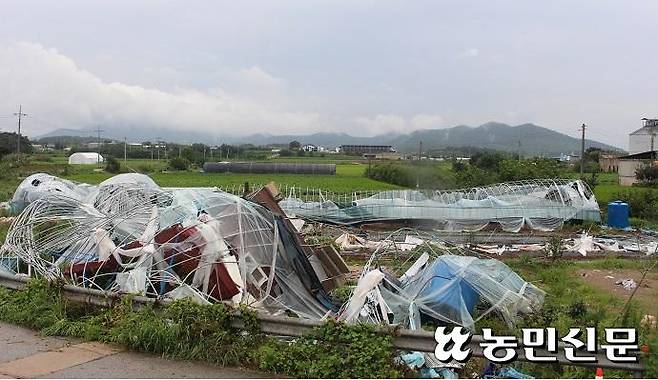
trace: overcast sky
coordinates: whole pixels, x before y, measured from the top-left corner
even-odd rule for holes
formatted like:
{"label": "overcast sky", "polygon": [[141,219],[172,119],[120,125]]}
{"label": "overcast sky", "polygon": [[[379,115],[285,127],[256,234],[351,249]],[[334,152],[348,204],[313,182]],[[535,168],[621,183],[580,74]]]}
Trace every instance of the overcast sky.
{"label": "overcast sky", "polygon": [[4,1],[0,23],[0,130],[16,128],[10,116],[22,104],[29,116],[25,124],[26,134],[35,136],[56,128],[91,128],[95,126],[129,125],[183,130],[202,129],[219,136],[262,132],[275,134],[338,131],[360,136],[499,121],[515,125],[530,122],[576,136],[579,124],[588,123],[591,138],[627,148],[627,133],[641,126],[641,117],[658,117],[658,1],[402,1],[90,1]]}

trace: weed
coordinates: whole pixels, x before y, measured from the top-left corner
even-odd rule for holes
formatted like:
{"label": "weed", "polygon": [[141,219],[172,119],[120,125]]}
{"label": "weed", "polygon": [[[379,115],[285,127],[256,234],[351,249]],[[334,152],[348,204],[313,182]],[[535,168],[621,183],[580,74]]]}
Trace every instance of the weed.
{"label": "weed", "polygon": [[557,234],[553,234],[548,238],[546,247],[544,250],[545,256],[551,260],[551,261],[555,261],[561,259],[563,255],[564,249],[563,241],[561,236]]}
{"label": "weed", "polygon": [[189,360],[200,360],[221,365],[244,366],[295,377],[349,378],[399,377],[405,375],[405,369],[394,362],[393,334],[380,334],[371,325],[347,325],[331,320],[290,344],[262,335],[256,314],[246,307],[238,310],[245,324],[244,329],[236,330],[231,323],[236,311],[223,304],[200,305],[187,301],[177,301],[160,308],[148,306],[135,310],[131,298],[125,298],[113,308],[97,308],[65,302],[60,295],[60,288],[43,280],[30,280],[25,290],[13,291],[0,287],[0,320],[33,328],[47,335],[72,336],[122,345],[134,350],[157,353],[167,357]]}

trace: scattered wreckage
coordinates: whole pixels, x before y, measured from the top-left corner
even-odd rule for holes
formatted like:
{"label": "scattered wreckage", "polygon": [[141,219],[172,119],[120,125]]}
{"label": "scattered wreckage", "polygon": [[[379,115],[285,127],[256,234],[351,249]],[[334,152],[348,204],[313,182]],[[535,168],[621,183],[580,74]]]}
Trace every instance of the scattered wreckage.
{"label": "scattered wreckage", "polygon": [[[366,252],[372,252],[382,247],[400,252],[410,251],[426,241],[436,246],[442,246],[449,242],[455,247],[472,250],[473,252],[490,256],[500,256],[519,253],[528,254],[536,253],[540,254],[549,251],[549,245],[546,237],[536,236],[530,239],[526,236],[514,240],[523,241],[514,243],[508,242],[495,244],[496,241],[507,240],[499,235],[479,236],[490,243],[483,243],[469,242],[460,235],[460,239],[444,235],[432,236],[413,229],[403,228],[383,239],[379,239],[365,236],[363,231],[360,236],[349,232],[344,232],[333,241],[344,254],[350,254]],[[574,237],[565,236],[561,241],[561,246],[564,252],[585,257],[592,254],[625,254],[631,257],[649,256],[658,253],[658,241],[655,234],[638,234],[634,236],[622,235],[594,236],[585,231]],[[523,240],[531,240],[535,242],[525,241]]]}
{"label": "scattered wreckage", "polygon": [[[119,174],[95,186],[81,185],[44,174],[36,174],[25,179],[13,195],[12,208],[20,213],[13,221],[0,252],[0,269],[11,273],[42,276],[51,279],[61,279],[74,285],[101,290],[140,294],[150,297],[175,299],[189,297],[200,303],[225,302],[248,305],[260,311],[276,315],[287,314],[304,318],[321,319],[331,315],[350,322],[367,321],[419,326],[420,315],[469,327],[476,321],[474,306],[482,301],[490,305],[478,317],[496,309],[511,324],[519,313],[530,312],[540,306],[544,293],[524,281],[501,262],[451,254],[449,250],[426,253],[404,273],[395,274],[369,260],[349,302],[341,307],[328,293],[342,282],[349,269],[332,245],[310,247],[278,204],[275,190],[265,187],[242,198],[211,188],[162,189],[147,176],[136,174]],[[410,236],[400,249],[416,250],[423,241]],[[380,242],[372,258],[386,254],[386,244]]]}
{"label": "scattered wreckage", "polygon": [[[371,253],[346,303],[340,304],[329,293],[342,284],[350,270],[333,244],[310,245],[299,232],[307,219],[350,225],[367,221],[435,219],[442,222],[447,230],[479,231],[495,223],[505,231],[518,231],[525,226],[540,230],[554,230],[570,219],[600,220],[600,214],[592,193],[583,181],[536,181],[502,184],[467,191],[437,192],[430,197],[414,190],[386,192],[341,207],[333,202],[305,202],[289,197],[281,200],[275,189],[268,186],[241,197],[212,188],[190,188],[168,189],[159,187],[147,175],[119,174],[96,186],[79,184],[42,173],[29,176],[17,189],[9,206],[15,215],[0,251],[0,270],[18,275],[39,276],[86,288],[132,294],[161,299],[189,298],[198,303],[224,302],[245,305],[264,313],[320,320],[330,317],[350,323],[394,324],[417,330],[427,323],[460,325],[474,331],[476,322],[493,313],[512,326],[524,315],[535,313],[542,307],[545,293],[516,274],[506,264],[480,253],[499,254],[512,250],[537,251],[545,249],[543,244],[518,244],[514,246],[452,244],[435,237],[411,233],[374,240],[344,232],[333,242],[344,252],[361,249]],[[634,250],[655,254],[658,243],[644,243],[594,237],[585,234],[564,244],[583,255],[593,250]],[[401,353],[400,359],[425,377],[452,377],[459,363],[440,363],[431,355],[419,352]],[[407,260],[389,266],[392,252],[404,252]],[[620,286],[633,287],[629,280]]]}
{"label": "scattered wreckage", "polygon": [[508,232],[517,232],[526,227],[536,230],[551,231],[558,229],[569,219],[600,221],[600,212],[595,196],[586,183],[580,180],[560,179],[539,179],[533,180],[503,183],[468,189],[426,192],[417,190],[394,190],[384,191],[365,198],[354,198],[351,202],[327,200],[318,192],[318,199],[304,200],[296,196],[294,189],[280,203],[281,208],[289,215],[294,215],[308,219],[340,225],[348,225],[397,220],[432,221],[437,229],[453,231],[478,231],[494,225],[498,226]]}
{"label": "scattered wreckage", "polygon": [[97,186],[79,185],[52,176],[38,174],[27,178],[18,188],[11,207],[23,210],[12,223],[0,253],[0,267],[6,271],[63,280],[74,285],[101,290],[143,294],[149,297],[177,298],[190,297],[201,303],[224,301],[243,304],[274,314],[289,312],[304,318],[320,319],[338,308],[327,293],[340,283],[348,268],[335,251],[306,246],[302,238],[281,211],[265,203],[271,196],[266,188],[243,199],[237,196],[212,189],[162,189],[146,176],[138,174],[123,174],[113,177]]}

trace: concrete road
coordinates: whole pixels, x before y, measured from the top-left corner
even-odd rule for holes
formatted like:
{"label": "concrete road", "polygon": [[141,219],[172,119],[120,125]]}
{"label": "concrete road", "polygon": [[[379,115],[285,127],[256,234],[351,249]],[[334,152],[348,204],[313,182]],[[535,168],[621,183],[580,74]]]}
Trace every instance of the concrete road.
{"label": "concrete road", "polygon": [[220,367],[196,362],[169,360],[153,355],[126,351],[121,348],[94,342],[83,342],[75,339],[56,337],[41,337],[34,331],[0,322],[0,378],[169,378],[266,378],[269,374],[238,368]]}

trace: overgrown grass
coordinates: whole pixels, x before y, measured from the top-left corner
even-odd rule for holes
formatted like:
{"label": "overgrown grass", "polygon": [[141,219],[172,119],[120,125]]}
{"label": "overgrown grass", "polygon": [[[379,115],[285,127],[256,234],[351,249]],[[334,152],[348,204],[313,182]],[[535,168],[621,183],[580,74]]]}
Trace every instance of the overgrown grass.
{"label": "overgrown grass", "polygon": [[160,308],[146,307],[134,310],[130,299],[126,298],[118,306],[109,309],[97,308],[67,302],[60,296],[60,289],[41,280],[32,280],[24,291],[13,291],[0,287],[0,320],[40,330],[43,334],[69,336],[122,345],[134,350],[160,354],[167,357],[188,360],[200,360],[221,365],[240,366],[301,378],[382,378],[399,377],[406,374],[405,369],[394,362],[395,353],[391,334],[383,335],[375,332],[372,325],[349,325],[330,321],[290,344],[262,335],[253,311],[240,309],[247,326],[242,332],[231,327],[232,310],[223,304],[200,305],[187,301],[178,301]]}
{"label": "overgrown grass", "polygon": [[[638,330],[640,344],[648,344],[651,351],[645,362],[647,377],[656,377],[658,373],[658,331],[641,325],[640,321],[644,314],[638,302],[632,301],[626,311],[622,310],[627,301],[593,286],[576,274],[577,269],[583,268],[606,269],[641,269],[647,267],[647,262],[614,258],[588,262],[576,262],[560,260],[551,263],[541,260],[525,257],[518,259],[505,262],[527,281],[531,282],[546,292],[545,304],[540,312],[525,319],[518,327],[556,327],[561,336],[565,335],[569,328],[574,328],[597,327],[599,343],[603,342],[605,327],[632,327]],[[537,377],[548,378],[552,377],[585,378],[593,376],[593,370],[581,367],[541,365],[524,363],[520,367]],[[608,370],[605,377],[631,377],[632,373]],[[514,334],[517,329],[510,331],[502,325],[503,332]]]}
{"label": "overgrown grass", "polygon": [[[358,191],[396,189],[400,187],[362,177],[361,174],[364,169],[358,165],[349,164],[338,166],[336,175],[314,175],[280,174],[203,173],[190,171],[186,172],[175,172],[167,173],[157,172],[149,175],[162,187],[214,187],[229,188],[235,186],[240,186],[247,182],[253,185],[259,185],[266,184],[272,181],[281,186],[293,186],[303,189],[320,189],[333,192],[348,193]],[[67,178],[75,181],[96,184],[112,176],[111,174],[102,172],[86,172],[71,175]]]}
{"label": "overgrown grass", "polygon": [[7,224],[3,225],[0,225],[0,247],[4,242],[5,240],[9,229],[9,225]]}
{"label": "overgrown grass", "polygon": [[[155,182],[164,187],[218,187],[226,189],[237,188],[248,182],[252,185],[263,185],[273,181],[282,188],[294,186],[303,191],[321,189],[325,191],[343,194],[350,194],[356,191],[371,191],[395,189],[400,187],[363,177],[367,165],[356,162],[337,163],[337,175],[256,174],[240,174],[204,173],[196,171],[170,172],[162,172],[168,166],[166,161],[138,159],[130,159],[125,166],[123,160],[119,160],[123,171],[135,171],[147,174],[153,178]],[[0,201],[7,201],[11,198],[16,188],[25,177],[38,172],[44,172],[78,182],[93,184],[97,184],[113,176],[113,174],[105,172],[98,165],[69,165],[61,158],[43,161],[37,156],[31,156],[25,155],[20,165],[9,158],[0,162]]]}

